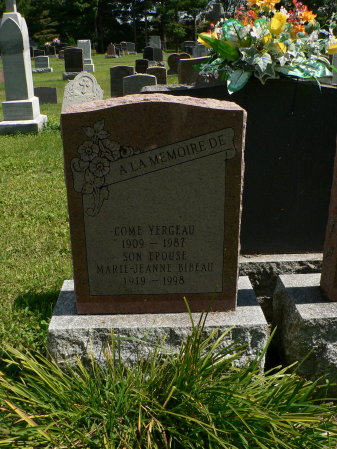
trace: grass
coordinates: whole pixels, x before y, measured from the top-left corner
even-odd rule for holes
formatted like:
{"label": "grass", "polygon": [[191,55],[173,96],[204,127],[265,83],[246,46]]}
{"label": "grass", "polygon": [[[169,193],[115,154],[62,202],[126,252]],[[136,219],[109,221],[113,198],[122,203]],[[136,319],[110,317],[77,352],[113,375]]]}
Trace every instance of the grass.
{"label": "grass", "polygon": [[0,402],[3,414],[2,429],[0,423],[0,447],[11,448],[58,449],[71,448],[114,449],[222,449],[327,449],[336,447],[337,439],[336,406],[324,399],[325,389],[299,378],[285,369],[262,375],[259,368],[262,355],[239,370],[234,363],[240,356],[242,347],[223,345],[227,333],[218,336],[216,330],[205,339],[203,330],[204,316],[183,343],[178,355],[162,354],[160,344],[146,360],[140,360],[132,367],[125,366],[119,356],[118,337],[112,336],[111,345],[106,351],[106,365],[102,368],[93,360],[88,368],[80,362],[75,366],[62,369],[41,356],[35,357],[25,355],[14,349],[8,348],[8,364],[15,364],[21,371],[20,380],[14,381],[8,376],[0,375]]}
{"label": "grass", "polygon": [[[99,448],[107,449],[148,448],[210,448],[267,449],[336,448],[336,407],[324,399],[325,389],[281,370],[264,376],[260,372],[258,360],[239,371],[233,363],[240,355],[240,348],[221,346],[224,336],[215,344],[215,334],[204,340],[201,323],[184,343],[178,356],[160,355],[159,348],[147,359],[130,368],[118,359],[118,337],[112,340],[113,348],[107,352],[107,364],[104,369],[93,362],[88,368],[79,364],[64,371],[46,358],[46,339],[48,323],[63,280],[72,277],[66,197],[63,175],[62,144],[58,127],[64,86],[62,79],[63,63],[51,57],[52,74],[34,74],[34,85],[49,85],[58,87],[59,105],[41,105],[41,112],[48,115],[50,125],[41,134],[0,136],[0,213],[1,221],[0,244],[1,263],[0,269],[0,365],[0,446],[9,449],[24,448],[28,449]],[[141,54],[112,60],[97,54],[94,58],[96,70],[95,75],[104,92],[105,98],[109,96],[109,67],[115,64],[132,64]],[[0,84],[0,100],[4,101],[4,88]]]}
{"label": "grass", "polygon": [[[0,213],[1,221],[0,244],[1,261],[0,280],[0,341],[8,342],[18,348],[30,350],[43,350],[45,343],[47,323],[63,280],[72,277],[72,273],[66,197],[63,170],[62,144],[59,130],[60,116],[64,88],[67,82],[62,79],[64,62],[50,56],[50,64],[55,70],[51,73],[33,73],[34,86],[57,86],[59,104],[40,105],[41,113],[48,115],[49,125],[41,134],[0,136]],[[104,98],[108,98],[110,94],[109,67],[120,64],[133,65],[137,58],[142,58],[141,53],[116,59],[107,59],[102,55],[94,55],[95,71],[94,75],[104,91]],[[5,100],[4,83],[0,84],[0,102]],[[174,83],[177,77],[170,77]]]}

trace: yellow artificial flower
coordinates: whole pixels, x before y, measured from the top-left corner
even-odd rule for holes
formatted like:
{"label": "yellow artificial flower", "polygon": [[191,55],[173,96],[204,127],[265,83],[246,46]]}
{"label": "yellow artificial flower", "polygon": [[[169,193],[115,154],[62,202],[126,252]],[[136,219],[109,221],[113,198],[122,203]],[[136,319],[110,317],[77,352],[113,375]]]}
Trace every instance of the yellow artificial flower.
{"label": "yellow artificial flower", "polygon": [[212,33],[203,32],[205,33],[200,33],[200,34],[197,40],[198,42],[211,49],[212,47],[208,42],[203,39],[202,40],[202,35],[204,35],[208,37],[214,37],[210,34]]}
{"label": "yellow artificial flower", "polygon": [[287,48],[285,44],[281,42],[276,42],[274,45],[274,47],[277,51],[281,53],[285,53],[287,50]]}
{"label": "yellow artificial flower", "polygon": [[255,5],[260,8],[266,8],[272,10],[275,8],[275,4],[280,2],[282,0],[247,0],[247,1],[249,4],[249,6],[253,6]]}
{"label": "yellow artificial flower", "polygon": [[270,30],[273,35],[277,35],[281,33],[283,30],[287,21],[287,15],[281,12],[276,12],[271,20],[270,25]]}
{"label": "yellow artificial flower", "polygon": [[268,35],[263,36],[263,40],[264,44],[267,44],[271,42],[272,38],[272,36],[270,32]]}
{"label": "yellow artificial flower", "polygon": [[317,14],[314,14],[312,11],[308,10],[304,10],[301,17],[304,22],[313,22],[314,20],[317,16]]}
{"label": "yellow artificial flower", "polygon": [[327,53],[330,54],[336,54],[337,52],[337,40],[336,40],[332,43],[331,43],[327,49]]}

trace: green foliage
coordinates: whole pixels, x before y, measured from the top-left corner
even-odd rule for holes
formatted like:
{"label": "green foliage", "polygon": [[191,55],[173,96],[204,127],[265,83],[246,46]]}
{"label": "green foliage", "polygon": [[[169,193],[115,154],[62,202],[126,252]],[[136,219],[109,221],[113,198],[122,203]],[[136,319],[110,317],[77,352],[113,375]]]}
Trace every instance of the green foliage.
{"label": "green foliage", "polygon": [[99,365],[92,358],[87,367],[79,360],[75,366],[60,367],[44,357],[24,354],[6,345],[7,363],[16,366],[20,373],[19,380],[0,373],[0,404],[2,411],[0,422],[0,447],[10,448],[29,447],[49,449],[56,448],[114,448],[118,449],[155,448],[183,449],[187,448],[274,449],[326,449],[335,447],[337,441],[336,406],[325,399],[326,388],[299,378],[283,369],[263,375],[260,371],[261,356],[240,368],[236,367],[244,349],[234,344],[225,344],[228,331],[220,335],[216,329],[207,337],[204,332],[205,315],[196,326],[192,321],[192,332],[182,344],[178,355],[166,354],[160,342],[146,359],[140,359],[130,368],[119,357],[122,338],[112,335],[110,347],[106,347],[104,367]]}

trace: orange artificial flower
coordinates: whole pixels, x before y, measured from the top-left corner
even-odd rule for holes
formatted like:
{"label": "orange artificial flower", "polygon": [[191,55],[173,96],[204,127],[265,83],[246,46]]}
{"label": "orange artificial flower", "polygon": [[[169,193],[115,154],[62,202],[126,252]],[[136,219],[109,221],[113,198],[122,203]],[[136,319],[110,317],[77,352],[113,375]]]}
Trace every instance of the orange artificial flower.
{"label": "orange artificial flower", "polygon": [[308,10],[307,11],[303,11],[301,17],[304,22],[312,22],[317,16],[317,14],[314,14],[312,11]]}
{"label": "orange artificial flower", "polygon": [[301,24],[295,24],[297,25],[293,25],[291,32],[293,37],[296,37],[297,33],[302,32],[306,31],[305,30],[305,26]]}

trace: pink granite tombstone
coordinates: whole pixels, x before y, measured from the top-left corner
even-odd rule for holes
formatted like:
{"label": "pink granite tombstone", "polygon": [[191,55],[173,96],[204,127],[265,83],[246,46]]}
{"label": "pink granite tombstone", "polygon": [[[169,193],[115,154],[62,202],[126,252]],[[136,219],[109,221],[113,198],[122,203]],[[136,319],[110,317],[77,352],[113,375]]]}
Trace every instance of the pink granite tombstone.
{"label": "pink granite tombstone", "polygon": [[63,112],[61,118],[73,261],[75,289],[78,314],[186,312],[186,308],[183,298],[187,298],[192,311],[220,311],[236,309],[240,219],[243,176],[243,154],[246,112],[232,102],[157,94],[149,95],[140,94],[71,106]]}

